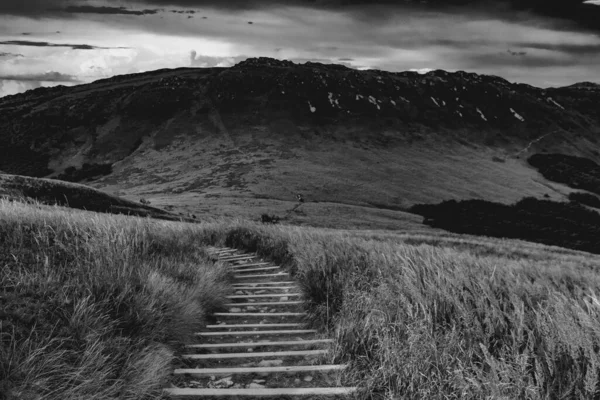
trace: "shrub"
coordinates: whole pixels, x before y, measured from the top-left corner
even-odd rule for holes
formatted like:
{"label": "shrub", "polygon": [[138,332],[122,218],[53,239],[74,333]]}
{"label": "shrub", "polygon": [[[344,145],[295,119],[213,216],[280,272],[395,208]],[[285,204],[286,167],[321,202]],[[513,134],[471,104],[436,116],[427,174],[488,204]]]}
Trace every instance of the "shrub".
{"label": "shrub", "polygon": [[526,198],[512,205],[508,205],[481,200],[445,201],[438,204],[419,204],[412,207],[409,211],[423,216],[425,224],[453,232],[507,238],[516,238],[541,243],[596,253],[600,253],[600,244],[596,239],[600,233],[600,215],[596,212],[586,209],[575,203],[566,203],[530,198]]}
{"label": "shrub", "polygon": [[592,194],[583,192],[573,192],[568,195],[569,201],[583,204],[592,207],[596,208],[600,208],[600,198]]}

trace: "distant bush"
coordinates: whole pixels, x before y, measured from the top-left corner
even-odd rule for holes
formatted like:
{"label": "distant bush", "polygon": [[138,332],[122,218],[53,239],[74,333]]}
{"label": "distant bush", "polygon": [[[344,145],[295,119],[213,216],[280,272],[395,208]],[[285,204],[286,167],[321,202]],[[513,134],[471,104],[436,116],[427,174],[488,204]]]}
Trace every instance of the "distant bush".
{"label": "distant bush", "polygon": [[586,209],[575,203],[564,203],[532,198],[526,198],[513,205],[508,205],[481,200],[447,201],[437,204],[421,204],[413,206],[409,211],[423,216],[425,224],[453,232],[507,238],[516,238],[600,254],[600,243],[597,238],[600,237],[600,214]]}
{"label": "distant bush", "polygon": [[275,215],[262,214],[261,217],[261,221],[264,225],[265,223],[272,224],[276,224],[280,222],[280,217],[279,217]]}
{"label": "distant bush", "polygon": [[579,192],[571,192],[568,197],[570,201],[580,203],[592,207],[600,209],[600,198],[594,195],[589,193]]}
{"label": "distant bush", "polygon": [[79,182],[84,180],[91,179],[107,175],[112,173],[112,164],[94,164],[84,163],[81,169],[77,169],[73,166],[66,168],[62,174],[58,175],[57,179],[70,182]]}
{"label": "distant bush", "polygon": [[600,165],[589,159],[579,157],[560,154],[535,154],[527,160],[529,164],[537,168],[544,177],[549,180],[565,184],[573,188],[586,190],[600,195]]}

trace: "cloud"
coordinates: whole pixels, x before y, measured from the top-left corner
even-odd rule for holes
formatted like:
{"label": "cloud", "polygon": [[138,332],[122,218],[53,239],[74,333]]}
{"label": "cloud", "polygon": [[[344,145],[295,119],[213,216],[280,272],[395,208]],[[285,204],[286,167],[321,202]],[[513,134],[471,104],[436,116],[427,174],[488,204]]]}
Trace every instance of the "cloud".
{"label": "cloud", "polygon": [[73,76],[53,71],[39,74],[28,74],[6,75],[0,75],[0,80],[5,80],[27,82],[31,81],[44,82],[79,82],[79,80]]}
{"label": "cloud", "polygon": [[0,57],[25,57],[21,54],[5,52],[0,52]]}
{"label": "cloud", "polygon": [[122,6],[120,7],[98,6],[88,6],[69,6],[60,10],[68,13],[93,14],[105,14],[128,15],[134,15],[136,16],[158,14],[157,13],[162,10],[156,9],[132,10]]}
{"label": "cloud", "polygon": [[240,55],[231,57],[222,57],[202,55],[198,55],[196,51],[192,50],[190,53],[190,66],[195,67],[207,68],[214,67],[230,67],[240,62],[245,60],[250,57],[244,55]]}
{"label": "cloud", "polygon": [[507,52],[509,54],[512,56],[524,56],[528,53],[525,51],[513,51],[510,49],[508,49]]}
{"label": "cloud", "polygon": [[[600,0],[437,0],[317,0],[137,0],[134,4],[161,7],[177,6],[190,9],[207,8],[237,12],[271,9],[279,7],[303,7],[355,13],[356,18],[383,19],[389,18],[389,9],[416,8],[429,11],[443,11],[454,10],[455,12],[472,13],[474,9],[526,11],[535,15],[562,19],[574,22],[582,28],[600,31]],[[154,13],[155,9],[129,10],[123,6],[111,7],[110,3],[114,4],[117,0],[105,0],[105,6],[74,6],[70,0],[0,0],[0,15],[16,15],[43,16],[60,14],[62,10],[80,10],[74,13],[92,13],[143,15]]]}
{"label": "cloud", "polygon": [[[67,47],[76,50],[84,50],[107,49],[115,49],[110,47],[101,47],[84,44],[63,44],[51,43],[43,41],[36,41],[14,40],[8,41],[0,41],[0,45],[20,46],[43,47]],[[117,48],[121,49],[124,47],[119,47]]]}

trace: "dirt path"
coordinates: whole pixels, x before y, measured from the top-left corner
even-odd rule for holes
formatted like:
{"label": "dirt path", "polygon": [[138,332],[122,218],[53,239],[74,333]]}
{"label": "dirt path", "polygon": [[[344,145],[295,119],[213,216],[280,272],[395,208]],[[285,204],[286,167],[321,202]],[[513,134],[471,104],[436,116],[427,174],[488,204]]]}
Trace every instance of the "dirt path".
{"label": "dirt path", "polygon": [[213,314],[218,319],[215,324],[206,326],[205,331],[197,333],[199,343],[187,346],[188,353],[181,356],[188,368],[174,370],[178,387],[164,390],[173,398],[203,398],[248,399],[269,397],[278,399],[295,398],[311,399],[332,398],[351,398],[356,387],[341,387],[338,374],[346,365],[328,364],[328,347],[333,341],[305,327],[300,290],[296,282],[278,266],[260,260],[257,256],[241,253],[231,248],[212,248],[208,249],[223,262],[227,262],[234,273],[236,290],[227,306],[227,312]]}

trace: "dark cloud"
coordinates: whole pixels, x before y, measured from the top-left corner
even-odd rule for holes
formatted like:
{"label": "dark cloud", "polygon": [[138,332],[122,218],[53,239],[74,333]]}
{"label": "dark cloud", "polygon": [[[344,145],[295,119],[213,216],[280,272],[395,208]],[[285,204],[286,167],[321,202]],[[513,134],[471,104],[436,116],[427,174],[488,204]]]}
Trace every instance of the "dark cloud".
{"label": "dark cloud", "polygon": [[576,66],[580,63],[570,58],[565,58],[555,57],[551,55],[546,56],[542,55],[533,55],[517,57],[507,53],[499,53],[491,54],[473,54],[465,57],[465,63],[469,64],[473,67],[466,69],[482,69],[487,70],[497,68],[507,67],[534,68],[551,68]]}
{"label": "dark cloud", "polygon": [[509,54],[512,56],[524,56],[528,53],[525,51],[513,51],[510,49],[508,49],[507,52]]}
{"label": "dark cloud", "polygon": [[578,56],[591,55],[596,56],[600,56],[600,44],[577,44],[555,43],[532,43],[524,42],[519,45],[524,48],[527,48],[543,50],[556,51],[564,53],[567,53]]}
{"label": "dark cloud", "polygon": [[133,15],[137,16],[146,15],[156,14],[162,10],[156,9],[132,10],[122,7],[94,6],[69,6],[61,10],[68,13],[77,13],[100,14],[106,14],[129,15]]}
{"label": "dark cloud", "polygon": [[73,76],[53,71],[40,74],[30,74],[8,75],[0,75],[0,80],[5,80],[27,82],[69,82],[74,83],[80,81]]}
{"label": "dark cloud", "polygon": [[71,48],[75,50],[84,50],[107,49],[125,49],[122,47],[101,47],[84,44],[60,44],[45,42],[30,41],[20,40],[13,40],[9,41],[0,41],[0,45],[24,46],[39,47],[67,47]]}
{"label": "dark cloud", "polygon": [[[388,11],[389,7],[415,7],[428,10],[456,10],[456,12],[471,12],[475,9],[482,11],[499,9],[517,11],[523,11],[542,16],[555,18],[573,22],[583,28],[600,31],[600,6],[581,0],[425,0],[271,0],[139,0],[136,2],[151,6],[162,7],[177,6],[190,9],[199,8],[225,9],[230,11],[260,9],[278,6],[302,6],[318,8],[353,11],[357,17],[384,18],[389,15]],[[0,0],[0,14],[40,16],[59,13],[61,9],[76,13],[92,12],[96,13],[141,15],[155,13],[155,9],[139,10],[130,10],[123,7],[119,1],[119,7],[110,7],[118,0],[106,0],[106,7],[83,6],[74,6],[67,0]]]}
{"label": "dark cloud", "polygon": [[5,52],[0,52],[0,57],[25,57],[21,54]]}
{"label": "dark cloud", "polygon": [[174,5],[192,8],[199,7],[203,8],[207,7],[216,9],[237,10],[262,9],[277,6],[288,6],[293,5],[331,9],[353,10],[366,16],[385,17],[388,11],[382,6],[407,7],[413,6],[426,9],[443,10],[462,8],[468,12],[475,8],[483,10],[494,8],[510,9],[520,11],[527,11],[542,16],[569,20],[589,29],[600,30],[600,7],[581,0],[429,0],[425,1],[420,0],[350,0],[198,0],[143,0],[144,3],[163,6]]}

